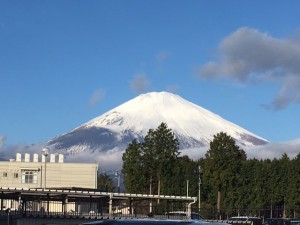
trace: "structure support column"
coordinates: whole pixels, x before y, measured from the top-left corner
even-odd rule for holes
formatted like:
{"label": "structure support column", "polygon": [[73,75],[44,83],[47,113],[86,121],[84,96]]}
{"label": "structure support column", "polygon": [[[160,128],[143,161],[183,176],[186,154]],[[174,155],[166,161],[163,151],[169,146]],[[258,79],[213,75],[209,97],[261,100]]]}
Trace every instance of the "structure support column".
{"label": "structure support column", "polygon": [[113,196],[114,195],[110,194],[109,205],[109,214],[111,217],[112,213],[112,208],[113,200]]}

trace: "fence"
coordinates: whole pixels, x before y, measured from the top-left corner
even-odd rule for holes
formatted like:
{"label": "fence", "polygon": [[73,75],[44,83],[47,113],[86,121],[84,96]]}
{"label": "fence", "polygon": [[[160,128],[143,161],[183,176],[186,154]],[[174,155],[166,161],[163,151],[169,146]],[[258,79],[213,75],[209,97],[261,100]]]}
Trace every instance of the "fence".
{"label": "fence", "polygon": [[[290,208],[286,208],[284,209],[279,207],[259,208],[234,208],[236,209],[228,208],[223,208],[219,210],[216,209],[218,208],[201,208],[201,214],[206,218],[211,219],[222,220],[226,220],[233,216],[252,216],[261,218],[263,222],[266,218],[300,218],[300,208],[299,206],[297,207]],[[198,209],[194,209],[194,211],[198,211]]]}
{"label": "fence", "polygon": [[[89,201],[79,201],[62,204],[61,202],[52,201],[27,201],[23,208],[13,209],[5,209],[0,211],[0,216],[3,218],[7,218],[8,213],[11,217],[17,218],[18,217],[34,217],[38,218],[51,217],[75,218],[90,219],[107,218],[111,217],[115,218],[126,217],[154,217],[159,218],[186,219],[182,217],[180,218],[171,215],[170,212],[178,211],[187,212],[187,204],[183,202],[179,202],[167,200],[160,200],[159,202],[154,200],[151,201],[142,199],[135,200],[129,204],[129,202],[124,200],[114,200],[112,207],[112,213],[109,213],[108,199],[93,199]],[[262,223],[267,218],[280,218],[284,217],[295,218],[300,217],[300,208],[286,209],[284,211],[280,208],[267,209],[256,209],[252,208],[242,209],[222,209],[218,210],[215,208],[201,208],[200,213],[207,220],[227,220],[233,216],[254,216],[262,219]],[[199,212],[197,207],[192,208],[192,212]]]}

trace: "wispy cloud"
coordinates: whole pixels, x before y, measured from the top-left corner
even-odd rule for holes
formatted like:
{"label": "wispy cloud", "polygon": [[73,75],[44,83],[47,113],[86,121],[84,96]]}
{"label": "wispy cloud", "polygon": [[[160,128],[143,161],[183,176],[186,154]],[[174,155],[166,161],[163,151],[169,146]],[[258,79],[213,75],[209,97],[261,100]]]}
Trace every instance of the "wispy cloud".
{"label": "wispy cloud", "polygon": [[265,145],[250,147],[246,149],[245,150],[247,154],[248,158],[266,159],[281,158],[281,156],[285,153],[291,158],[292,158],[296,157],[299,153],[300,143],[300,139],[290,141],[286,142],[274,143],[269,143]]}
{"label": "wispy cloud", "polygon": [[[248,160],[253,158],[260,159],[268,159],[281,158],[285,152],[291,159],[295,157],[299,154],[300,143],[300,139],[296,139],[291,141],[278,143],[269,143],[265,145],[248,147],[247,148],[241,147],[246,152]],[[120,169],[122,166],[122,156],[124,152],[124,148],[117,148],[117,147],[106,152],[100,151],[94,151],[90,150],[86,151],[66,157],[66,161],[75,162],[80,162],[82,163],[87,162],[99,163],[102,170],[115,169]],[[201,158],[205,158],[205,154],[206,154],[210,146],[205,146],[207,147],[193,148],[180,150],[180,154],[181,156],[185,155],[189,156],[192,160],[197,160]]]}
{"label": "wispy cloud", "polygon": [[[115,148],[105,152],[101,151],[95,151],[92,149],[85,149],[87,150],[76,154],[66,156],[65,159],[66,162],[84,163],[98,163],[101,170],[117,169],[121,169],[122,165],[122,156],[124,151],[119,148]],[[245,150],[248,159],[268,159],[281,158],[285,152],[291,159],[295,157],[299,154],[300,143],[300,139],[279,143],[269,143],[265,145],[244,148],[240,147]],[[16,157],[16,153],[22,153],[20,154],[29,153],[31,154],[36,153],[40,154],[44,144],[36,144],[34,145],[20,145],[5,147],[0,148],[0,156],[7,159]],[[197,160],[204,157],[209,148],[209,146],[205,147],[180,150],[181,156],[185,155],[189,156],[192,160]]]}
{"label": "wispy cloud", "polygon": [[144,92],[147,91],[150,85],[150,82],[147,77],[145,73],[139,73],[141,74],[136,74],[130,84],[131,90],[139,94]]}
{"label": "wispy cloud", "polygon": [[276,82],[280,84],[281,88],[278,94],[267,107],[277,110],[285,108],[290,104],[300,104],[300,94],[299,90],[300,86],[300,35],[291,39],[278,39],[254,29],[244,27],[239,29],[224,39],[219,46],[219,60],[209,62],[202,66],[199,71],[199,75],[203,78],[209,79],[226,78],[233,79],[244,84],[252,84],[266,82]]}
{"label": "wispy cloud", "polygon": [[[290,141],[286,142],[274,143],[269,143],[265,145],[246,147],[246,148],[242,146],[240,147],[246,152],[248,160],[249,159],[254,159],[252,158],[261,159],[269,159],[271,160],[275,158],[281,158],[283,154],[287,154],[291,159],[295,157],[299,154],[300,143],[300,139]],[[204,158],[207,151],[208,151],[209,147],[209,146],[205,147],[204,147],[192,149],[186,149],[181,151],[181,155],[186,155],[190,157],[192,159],[196,160],[200,158]]]}
{"label": "wispy cloud", "polygon": [[[6,159],[6,160],[10,159],[15,158],[17,152],[18,153],[24,154],[27,153],[31,154],[36,153],[40,154],[42,150],[42,149],[45,145],[45,143],[34,144],[30,145],[21,144],[10,146],[11,145],[6,145],[6,138],[5,138],[0,140],[1,145],[0,146],[0,157]],[[4,137],[2,136],[0,136],[0,137]]]}
{"label": "wispy cloud", "polygon": [[156,56],[156,58],[157,62],[162,63],[166,61],[171,55],[172,53],[169,51],[163,51],[159,52]]}
{"label": "wispy cloud", "polygon": [[66,162],[90,163],[98,163],[100,168],[100,170],[121,169],[122,167],[122,156],[124,152],[117,148],[115,148],[105,152],[101,152],[101,154],[98,153],[100,152],[90,150],[88,154],[86,151],[66,157]]}
{"label": "wispy cloud", "polygon": [[6,141],[6,137],[2,135],[0,135],[0,151],[4,146]]}
{"label": "wispy cloud", "polygon": [[88,104],[89,107],[94,107],[97,103],[98,102],[105,96],[105,92],[102,90],[98,90],[94,91],[94,92],[90,98],[87,104]]}
{"label": "wispy cloud", "polygon": [[167,87],[167,91],[175,94],[179,91],[179,86],[177,85],[170,85]]}

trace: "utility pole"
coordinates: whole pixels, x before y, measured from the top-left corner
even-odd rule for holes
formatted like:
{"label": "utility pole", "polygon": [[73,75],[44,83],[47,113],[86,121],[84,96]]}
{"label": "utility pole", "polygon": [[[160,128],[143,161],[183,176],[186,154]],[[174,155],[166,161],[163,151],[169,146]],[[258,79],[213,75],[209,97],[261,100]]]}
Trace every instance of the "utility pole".
{"label": "utility pole", "polygon": [[46,187],[46,171],[47,157],[49,153],[49,148],[45,147],[42,149],[42,154],[44,157],[44,190]]}
{"label": "utility pole", "polygon": [[189,194],[189,180],[187,180],[187,184],[186,188],[187,186],[186,195],[188,198]]}
{"label": "utility pole", "polygon": [[120,193],[120,177],[121,173],[119,171],[118,174],[118,178],[117,183],[118,189],[118,193]]}
{"label": "utility pole", "polygon": [[[149,195],[152,195],[152,176],[150,176],[150,184],[149,191]],[[150,199],[149,208],[149,214],[152,215],[152,199]]]}
{"label": "utility pole", "polygon": [[199,164],[198,170],[199,174],[198,189],[198,210],[200,213],[201,205],[201,175],[202,169],[200,165]]}

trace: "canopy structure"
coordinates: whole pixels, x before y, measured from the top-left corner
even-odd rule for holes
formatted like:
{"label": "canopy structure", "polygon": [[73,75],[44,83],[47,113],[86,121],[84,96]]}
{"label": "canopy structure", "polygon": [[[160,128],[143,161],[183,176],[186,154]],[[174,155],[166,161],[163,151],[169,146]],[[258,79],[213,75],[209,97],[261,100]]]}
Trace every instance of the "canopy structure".
{"label": "canopy structure", "polygon": [[39,201],[46,202],[47,209],[51,209],[50,208],[49,204],[53,204],[53,202],[57,202],[63,204],[62,211],[64,214],[69,210],[65,205],[69,203],[84,202],[95,202],[99,200],[104,200],[107,204],[109,216],[113,213],[113,208],[112,208],[114,200],[127,200],[130,202],[137,200],[167,200],[182,201],[187,203],[187,209],[188,213],[191,213],[191,205],[197,201],[197,197],[183,196],[156,195],[142,194],[121,193],[107,192],[102,192],[98,190],[94,189],[70,188],[63,188],[59,189],[55,188],[16,188],[0,187],[0,196],[1,210],[5,210],[4,206],[3,201],[8,200],[12,200],[18,203],[18,208],[23,211],[26,211],[26,202],[35,201]]}

